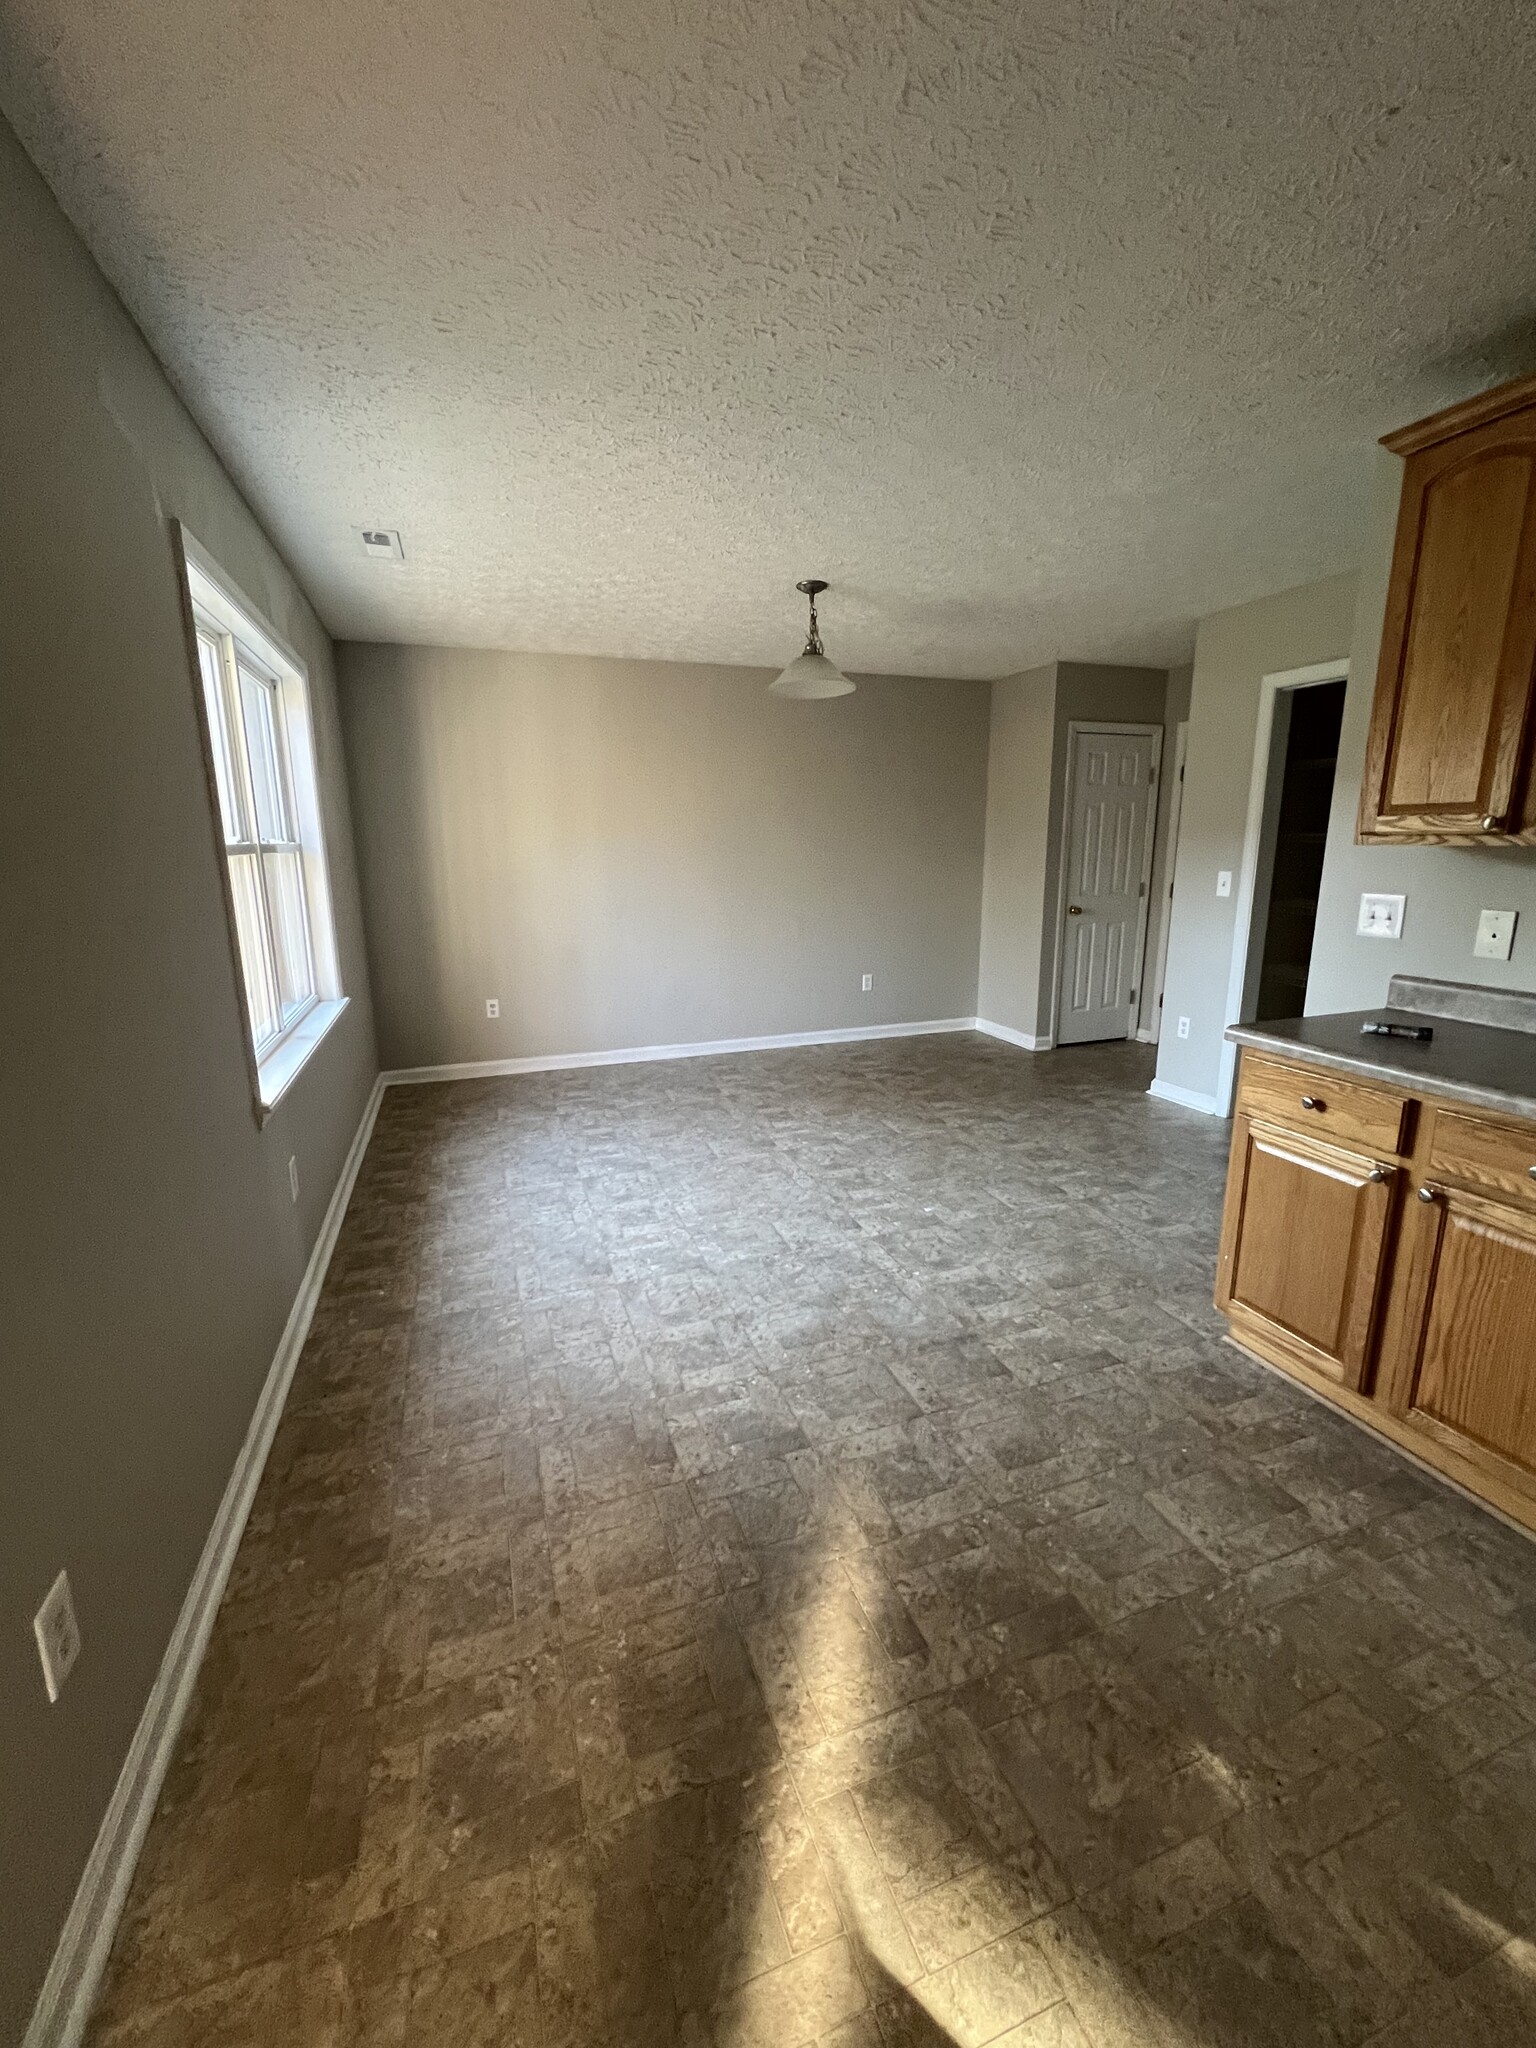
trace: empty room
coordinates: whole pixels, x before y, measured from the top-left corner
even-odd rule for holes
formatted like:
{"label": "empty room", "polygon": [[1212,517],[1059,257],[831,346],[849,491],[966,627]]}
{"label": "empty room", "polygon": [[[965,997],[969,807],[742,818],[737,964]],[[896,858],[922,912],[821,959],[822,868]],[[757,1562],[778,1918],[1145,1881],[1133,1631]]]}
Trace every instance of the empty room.
{"label": "empty room", "polygon": [[1526,0],[1436,6],[957,0],[588,0],[375,7],[14,0],[0,15],[0,1158],[0,2045],[39,2048],[1515,2048],[1536,2040],[1536,21]]}

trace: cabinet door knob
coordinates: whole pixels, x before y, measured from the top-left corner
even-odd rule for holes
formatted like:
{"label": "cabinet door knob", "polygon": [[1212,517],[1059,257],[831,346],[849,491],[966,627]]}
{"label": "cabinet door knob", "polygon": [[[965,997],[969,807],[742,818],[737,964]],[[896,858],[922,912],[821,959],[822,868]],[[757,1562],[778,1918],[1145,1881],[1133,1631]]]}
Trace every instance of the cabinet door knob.
{"label": "cabinet door knob", "polygon": [[1074,917],[1082,914],[1082,907],[1078,905],[1073,904],[1067,906],[1067,914]]}
{"label": "cabinet door knob", "polygon": [[1502,821],[1492,814],[1484,816],[1481,822],[1481,829],[1486,832],[1493,832],[1501,829]]}
{"label": "cabinet door knob", "polygon": [[1305,1110],[1321,1112],[1325,1110],[1326,1104],[1322,1099],[1311,1095],[1303,1095],[1300,1099],[1300,1105]]}
{"label": "cabinet door knob", "polygon": [[1531,1179],[1536,1180],[1536,1163],[1527,1168],[1528,1175]]}
{"label": "cabinet door knob", "polygon": [[1418,1188],[1417,1193],[1418,1199],[1422,1202],[1431,1203],[1437,1200],[1444,1191],[1432,1184],[1425,1183]]}
{"label": "cabinet door knob", "polygon": [[1367,1183],[1378,1184],[1390,1180],[1395,1174],[1397,1170],[1394,1165],[1377,1163],[1366,1176]]}

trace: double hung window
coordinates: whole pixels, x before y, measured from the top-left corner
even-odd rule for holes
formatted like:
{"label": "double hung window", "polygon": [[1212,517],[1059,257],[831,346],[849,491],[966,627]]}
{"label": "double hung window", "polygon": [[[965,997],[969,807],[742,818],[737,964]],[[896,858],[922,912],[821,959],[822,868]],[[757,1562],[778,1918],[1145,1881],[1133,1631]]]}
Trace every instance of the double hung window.
{"label": "double hung window", "polygon": [[320,820],[306,679],[301,668],[207,571],[189,558],[188,573],[203,707],[250,1041],[262,1102],[270,1106],[342,1007]]}

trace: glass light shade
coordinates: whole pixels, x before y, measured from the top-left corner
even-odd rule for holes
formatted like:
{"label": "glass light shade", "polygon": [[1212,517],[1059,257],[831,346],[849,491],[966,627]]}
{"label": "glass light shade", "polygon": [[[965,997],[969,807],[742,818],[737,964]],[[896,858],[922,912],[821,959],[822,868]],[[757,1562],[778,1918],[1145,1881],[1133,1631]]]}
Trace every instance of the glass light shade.
{"label": "glass light shade", "polygon": [[826,699],[853,692],[856,686],[842,674],[824,654],[807,650],[789,664],[769,686],[770,692],[783,697],[801,700]]}

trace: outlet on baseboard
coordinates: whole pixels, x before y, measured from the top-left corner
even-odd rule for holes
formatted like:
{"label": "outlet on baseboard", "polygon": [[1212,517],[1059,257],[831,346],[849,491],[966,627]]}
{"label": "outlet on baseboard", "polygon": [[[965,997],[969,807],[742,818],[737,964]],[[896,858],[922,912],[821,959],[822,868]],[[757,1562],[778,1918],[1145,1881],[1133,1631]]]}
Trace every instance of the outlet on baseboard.
{"label": "outlet on baseboard", "polygon": [[500,1012],[499,998],[487,998],[485,1004],[485,1014],[488,1019],[498,1019]]}
{"label": "outlet on baseboard", "polygon": [[67,1571],[61,1570],[34,1618],[34,1628],[45,1684],[50,1702],[56,1702],[82,1647]]}

